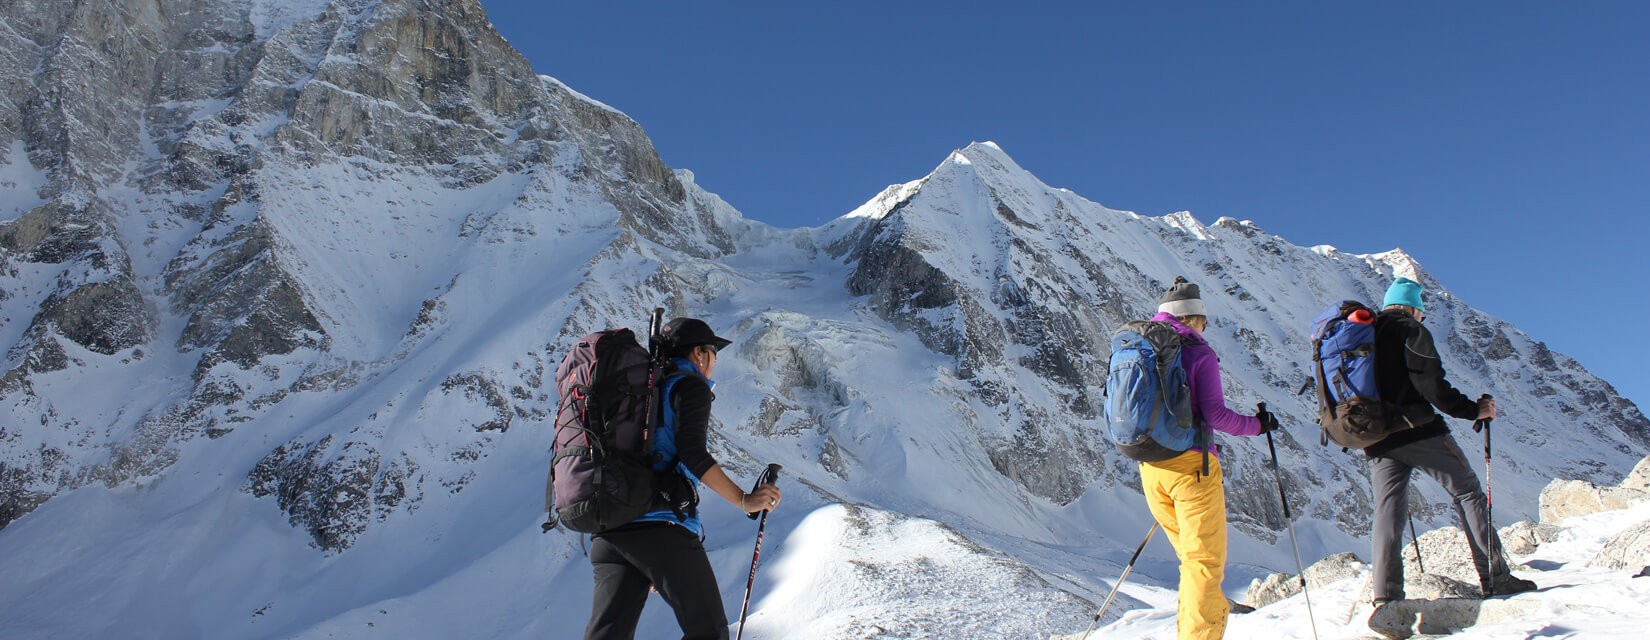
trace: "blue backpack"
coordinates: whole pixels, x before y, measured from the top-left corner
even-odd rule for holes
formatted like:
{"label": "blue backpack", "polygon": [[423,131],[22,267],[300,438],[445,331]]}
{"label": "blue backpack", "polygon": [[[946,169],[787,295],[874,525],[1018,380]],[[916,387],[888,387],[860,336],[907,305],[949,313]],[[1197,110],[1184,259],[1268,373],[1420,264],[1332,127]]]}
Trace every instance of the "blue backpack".
{"label": "blue backpack", "polygon": [[1348,449],[1360,449],[1373,445],[1395,432],[1410,426],[1398,408],[1381,398],[1376,381],[1374,311],[1357,301],[1345,301],[1324,310],[1314,322],[1312,336],[1314,370],[1319,406],[1319,423],[1323,429],[1322,443],[1326,445],[1330,441]]}
{"label": "blue backpack", "polygon": [[1196,427],[1187,375],[1181,360],[1182,338],[1168,322],[1134,321],[1124,325],[1112,337],[1104,410],[1109,435],[1124,455],[1140,462],[1154,462],[1168,459],[1206,441],[1206,429]]}

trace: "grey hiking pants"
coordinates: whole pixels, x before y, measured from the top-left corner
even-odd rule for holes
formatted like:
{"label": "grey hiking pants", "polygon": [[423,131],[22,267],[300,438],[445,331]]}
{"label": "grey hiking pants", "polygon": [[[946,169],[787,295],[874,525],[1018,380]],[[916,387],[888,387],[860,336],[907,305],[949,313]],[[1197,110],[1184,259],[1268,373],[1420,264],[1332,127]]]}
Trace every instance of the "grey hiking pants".
{"label": "grey hiking pants", "polygon": [[1486,497],[1467,459],[1453,437],[1447,434],[1440,437],[1428,438],[1401,446],[1368,459],[1375,502],[1373,522],[1373,595],[1375,599],[1403,599],[1405,595],[1402,555],[1404,522],[1408,512],[1407,497],[1412,471],[1417,469],[1436,479],[1452,497],[1462,527],[1466,532],[1474,563],[1482,583],[1509,573],[1498,535],[1490,520]]}

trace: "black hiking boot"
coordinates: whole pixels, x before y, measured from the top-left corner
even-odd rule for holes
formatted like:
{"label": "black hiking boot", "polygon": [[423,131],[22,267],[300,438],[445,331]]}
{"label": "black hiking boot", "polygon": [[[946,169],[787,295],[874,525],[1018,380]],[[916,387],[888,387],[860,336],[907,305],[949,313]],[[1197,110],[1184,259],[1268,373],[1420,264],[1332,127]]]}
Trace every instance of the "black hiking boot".
{"label": "black hiking boot", "polygon": [[1506,596],[1536,590],[1538,586],[1533,581],[1522,579],[1508,573],[1493,579],[1489,582],[1481,585],[1485,597],[1491,597]]}

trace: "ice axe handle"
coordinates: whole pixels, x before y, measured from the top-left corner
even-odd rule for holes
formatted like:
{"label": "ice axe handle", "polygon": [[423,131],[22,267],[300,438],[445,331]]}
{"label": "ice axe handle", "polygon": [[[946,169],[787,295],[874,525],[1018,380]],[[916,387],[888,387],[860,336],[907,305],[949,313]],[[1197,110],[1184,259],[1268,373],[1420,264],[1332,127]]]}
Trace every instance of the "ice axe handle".
{"label": "ice axe handle", "polygon": [[[766,484],[776,484],[782,467],[776,463],[770,463],[753,486],[751,492],[754,492],[759,487]],[[757,519],[760,514],[764,513],[768,510],[765,508],[755,513],[748,513],[747,517],[752,520]]]}

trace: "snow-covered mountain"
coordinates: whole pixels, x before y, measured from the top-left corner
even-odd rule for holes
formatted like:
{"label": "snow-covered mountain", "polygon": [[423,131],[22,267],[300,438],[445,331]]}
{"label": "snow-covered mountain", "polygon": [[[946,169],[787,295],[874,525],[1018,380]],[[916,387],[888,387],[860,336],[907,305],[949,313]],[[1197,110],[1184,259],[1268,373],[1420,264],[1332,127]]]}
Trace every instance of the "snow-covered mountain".
{"label": "snow-covered mountain", "polygon": [[[1360,458],[1318,444],[1309,398],[1294,394],[1305,376],[1307,324],[1322,306],[1345,297],[1375,299],[1394,274],[1418,278],[1432,293],[1428,317],[1458,387],[1497,395],[1496,514],[1505,521],[1534,516],[1537,492],[1553,477],[1613,481],[1650,449],[1650,421],[1605,383],[1509,324],[1471,309],[1400,250],[1371,256],[1294,246],[1247,221],[1122,213],[1039,182],[993,143],[969,144],[920,180],[896,185],[823,228],[780,230],[751,220],[658,158],[639,123],[533,69],[494,32],[476,0],[97,0],[0,5],[0,307],[0,548],[0,633],[8,637],[576,637],[589,607],[589,571],[576,536],[538,533],[555,364],[577,336],[612,325],[642,328],[647,308],[702,317],[736,341],[719,367],[714,452],[736,478],[751,478],[768,461],[786,465],[787,503],[771,522],[750,637],[1034,637],[1085,619],[1149,524],[1133,469],[1101,436],[1096,411],[1109,331],[1150,311],[1169,280],[1183,274],[1202,284],[1233,407],[1266,401],[1289,425],[1277,444],[1306,555],[1367,550],[1368,485]],[[1224,441],[1233,534],[1232,587],[1292,564],[1263,442]],[[736,607],[750,553],[750,523],[720,504],[707,504],[708,543],[730,607]],[[1423,481],[1418,520],[1447,525],[1454,513],[1437,487]],[[1142,586],[1173,584],[1173,563],[1157,557],[1136,570]],[[673,627],[658,604],[643,619],[649,638]],[[1118,612],[1142,606],[1127,589]]]}

